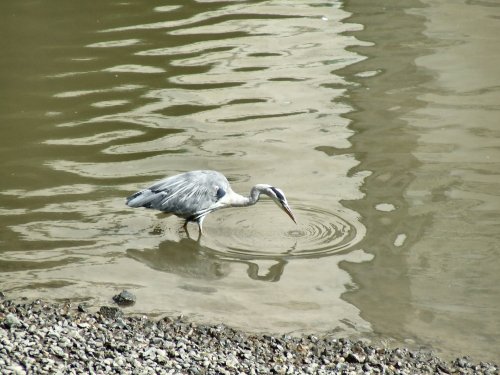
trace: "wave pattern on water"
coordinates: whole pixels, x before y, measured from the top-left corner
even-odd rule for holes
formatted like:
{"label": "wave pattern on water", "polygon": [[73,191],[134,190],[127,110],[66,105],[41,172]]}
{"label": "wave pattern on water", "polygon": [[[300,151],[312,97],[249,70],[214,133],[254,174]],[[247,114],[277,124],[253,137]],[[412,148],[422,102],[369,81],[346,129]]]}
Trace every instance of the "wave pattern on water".
{"label": "wave pattern on water", "polygon": [[[327,155],[319,149],[347,149],[352,131],[343,115],[352,109],[340,99],[350,84],[334,71],[365,58],[347,48],[366,44],[344,34],[361,26],[344,21],[350,15],[342,9],[342,2],[309,1],[286,3],[268,1],[234,2],[187,1],[180,5],[149,7],[130,3],[113,4],[103,10],[99,24],[87,23],[79,44],[67,44],[58,69],[45,74],[48,108],[45,113],[50,124],[37,139],[40,156],[32,168],[45,178],[36,188],[13,188],[0,195],[0,203],[18,195],[19,199],[0,210],[5,222],[2,256],[19,262],[36,251],[32,270],[21,275],[13,271],[4,274],[5,288],[15,290],[21,283],[33,285],[39,294],[45,291],[61,298],[76,293],[80,298],[90,295],[103,299],[116,285],[143,286],[147,294],[135,308],[165,310],[165,306],[154,304],[164,298],[174,301],[170,308],[208,314],[216,310],[208,299],[192,305],[189,292],[207,290],[203,285],[196,285],[193,276],[210,274],[212,295],[225,295],[226,301],[250,293],[234,305],[254,300],[251,280],[280,281],[283,297],[299,290],[284,274],[284,267],[309,267],[304,263],[327,257],[331,265],[320,264],[310,278],[318,284],[336,285],[336,309],[345,309],[354,321],[357,313],[339,299],[349,278],[340,269],[332,282],[331,270],[341,258],[360,263],[371,258],[355,252],[365,230],[356,213],[345,208],[338,202],[361,197],[360,186],[367,175],[347,173],[359,162],[345,152]],[[132,210],[124,205],[124,197],[158,178],[192,169],[216,169],[227,175],[236,191],[246,191],[254,183],[272,183],[286,191],[302,222],[298,227],[280,217],[275,207],[262,202],[252,209],[221,211],[206,220],[207,235],[198,243],[186,239],[176,219],[164,219],[146,210]],[[268,311],[271,326],[283,325],[296,330],[292,322],[281,322],[280,309],[291,309],[304,303],[295,301],[270,304],[264,301],[255,309]],[[252,259],[278,261],[281,270],[268,278],[260,276]],[[315,311],[308,323],[302,316],[298,325],[337,320]],[[59,280],[57,292],[34,280]],[[233,314],[235,325],[246,321],[246,315]],[[48,268],[38,266],[48,259],[53,263]],[[165,291],[164,284],[181,285]],[[249,277],[241,281],[241,267]],[[315,306],[331,303],[310,301]],[[230,288],[235,282],[243,288]],[[74,17],[89,17],[77,12]]]}

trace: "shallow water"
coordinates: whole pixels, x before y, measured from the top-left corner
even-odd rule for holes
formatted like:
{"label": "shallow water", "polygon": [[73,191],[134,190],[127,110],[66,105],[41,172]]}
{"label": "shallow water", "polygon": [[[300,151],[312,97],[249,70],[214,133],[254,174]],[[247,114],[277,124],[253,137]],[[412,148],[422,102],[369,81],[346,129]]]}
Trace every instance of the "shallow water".
{"label": "shallow water", "polygon": [[[111,296],[125,287],[137,295],[138,303],[127,311],[154,314],[185,314],[201,321],[219,321],[252,331],[293,332],[333,332],[434,348],[446,356],[469,354],[486,361],[498,358],[500,323],[499,266],[500,180],[498,117],[500,56],[495,39],[500,8],[492,2],[351,1],[316,2],[311,0],[292,4],[275,1],[232,2],[188,1],[154,6],[131,2],[72,4],[61,1],[0,4],[0,16],[11,38],[4,38],[0,94],[2,178],[0,200],[0,281],[9,295],[86,301],[95,306],[111,303]],[[236,192],[246,193],[254,183],[270,183],[284,190],[296,216],[297,226],[270,202],[263,200],[254,207],[213,212],[204,222],[205,235],[197,243],[197,226],[189,225],[190,238],[181,228],[183,221],[147,210],[126,208],[123,198],[164,176],[195,169],[216,169],[226,174]]]}

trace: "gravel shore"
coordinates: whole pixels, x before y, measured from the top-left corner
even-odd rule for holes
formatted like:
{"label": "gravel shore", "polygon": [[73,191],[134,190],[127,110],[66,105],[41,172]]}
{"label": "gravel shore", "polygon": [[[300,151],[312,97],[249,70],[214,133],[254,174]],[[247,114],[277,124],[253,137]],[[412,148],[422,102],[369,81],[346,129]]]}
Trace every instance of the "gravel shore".
{"label": "gravel shore", "polygon": [[297,337],[247,334],[222,325],[199,325],[182,318],[149,319],[145,317],[125,317],[118,307],[103,307],[96,313],[89,312],[83,307],[70,304],[51,304],[40,301],[20,303],[0,298],[0,374],[7,374],[119,374],[378,374],[499,374],[499,366],[491,363],[476,363],[468,358],[459,358],[453,361],[444,361],[427,352],[397,348],[391,349],[375,347],[362,342],[340,339],[331,336],[321,337],[311,336]]}

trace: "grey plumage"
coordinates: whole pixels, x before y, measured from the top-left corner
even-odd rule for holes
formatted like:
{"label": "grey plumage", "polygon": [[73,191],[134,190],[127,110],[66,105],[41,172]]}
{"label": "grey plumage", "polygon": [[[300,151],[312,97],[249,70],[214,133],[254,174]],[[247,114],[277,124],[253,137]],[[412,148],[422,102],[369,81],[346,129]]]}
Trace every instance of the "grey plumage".
{"label": "grey plumage", "polygon": [[242,196],[234,192],[225,176],[216,171],[206,170],[198,170],[184,173],[162,179],[153,185],[134,194],[127,198],[127,205],[131,207],[142,207],[154,209],[186,219],[184,226],[190,221],[197,222],[201,233],[203,221],[206,215],[218,209],[229,207],[241,207],[255,204],[259,199],[261,193],[265,194],[272,198],[275,203],[287,213],[295,223],[295,219],[284,194],[281,190],[270,185],[262,184],[255,185],[251,190],[249,197]]}

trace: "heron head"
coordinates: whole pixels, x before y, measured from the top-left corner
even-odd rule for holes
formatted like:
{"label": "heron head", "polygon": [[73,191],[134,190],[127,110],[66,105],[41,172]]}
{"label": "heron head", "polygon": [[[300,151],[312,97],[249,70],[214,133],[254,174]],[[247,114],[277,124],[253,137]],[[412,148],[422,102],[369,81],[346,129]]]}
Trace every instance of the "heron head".
{"label": "heron head", "polygon": [[270,186],[265,189],[266,196],[267,194],[286,214],[296,223],[297,223],[293,214],[290,207],[289,206],[287,200],[283,191],[275,187],[271,186]]}

